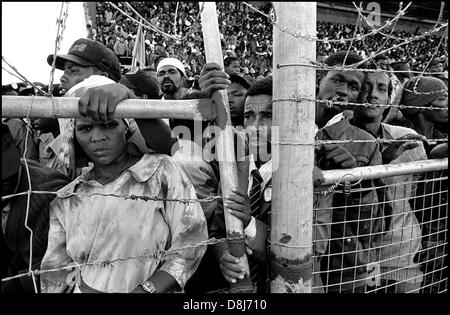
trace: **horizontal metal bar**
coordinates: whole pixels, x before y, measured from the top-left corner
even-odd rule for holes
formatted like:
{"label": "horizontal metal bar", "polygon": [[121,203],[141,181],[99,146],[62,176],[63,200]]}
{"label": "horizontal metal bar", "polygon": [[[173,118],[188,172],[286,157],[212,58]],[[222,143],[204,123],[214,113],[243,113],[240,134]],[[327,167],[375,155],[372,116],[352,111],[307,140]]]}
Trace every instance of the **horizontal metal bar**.
{"label": "horizontal metal bar", "polygon": [[448,169],[448,158],[442,159],[425,160],[394,164],[389,164],[354,168],[352,169],[324,170],[317,173],[314,179],[314,183],[317,185],[331,185],[343,180],[351,182],[370,179],[403,175]]}
{"label": "horizontal metal bar", "polygon": [[[127,99],[118,104],[115,113],[115,117],[120,118],[167,118],[180,119],[211,120],[215,118],[211,99],[174,100]],[[2,118],[24,117],[39,118],[82,118],[78,109],[78,102],[79,98],[69,97],[54,97],[54,98],[38,96],[2,96]]]}

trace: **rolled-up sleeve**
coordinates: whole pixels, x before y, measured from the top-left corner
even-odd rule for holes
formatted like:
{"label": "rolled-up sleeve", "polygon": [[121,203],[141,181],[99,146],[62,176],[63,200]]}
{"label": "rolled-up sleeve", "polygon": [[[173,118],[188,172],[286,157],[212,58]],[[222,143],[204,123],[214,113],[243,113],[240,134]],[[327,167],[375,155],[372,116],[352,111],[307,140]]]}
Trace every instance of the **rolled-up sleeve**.
{"label": "rolled-up sleeve", "polygon": [[[177,282],[182,289],[197,268],[206,250],[207,246],[196,246],[200,243],[208,239],[207,224],[201,205],[197,202],[184,203],[175,201],[167,201],[164,213],[165,220],[169,224],[171,233],[171,243],[167,253],[162,258],[163,263],[160,270],[164,271],[171,275]],[[162,173],[162,179],[163,185],[167,187],[166,199],[197,199],[194,187],[190,182],[186,175],[176,166],[172,159],[167,159],[164,163]]]}

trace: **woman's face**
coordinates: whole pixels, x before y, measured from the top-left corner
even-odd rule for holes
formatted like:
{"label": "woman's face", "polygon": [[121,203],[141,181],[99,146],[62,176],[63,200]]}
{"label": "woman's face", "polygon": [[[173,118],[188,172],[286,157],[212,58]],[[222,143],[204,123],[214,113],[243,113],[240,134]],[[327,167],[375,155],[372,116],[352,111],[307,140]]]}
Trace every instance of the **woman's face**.
{"label": "woman's face", "polygon": [[93,163],[103,165],[105,166],[113,163],[126,153],[126,137],[127,127],[122,119],[117,119],[106,122],[98,122],[86,117],[85,119],[77,119],[75,124],[76,134],[76,139],[86,154]]}

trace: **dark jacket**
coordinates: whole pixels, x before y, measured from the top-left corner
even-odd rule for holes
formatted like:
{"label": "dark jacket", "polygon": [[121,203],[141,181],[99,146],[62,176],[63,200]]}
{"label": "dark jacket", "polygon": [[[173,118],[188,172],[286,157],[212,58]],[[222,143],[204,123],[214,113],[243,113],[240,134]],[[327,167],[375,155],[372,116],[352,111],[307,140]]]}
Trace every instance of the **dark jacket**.
{"label": "dark jacket", "polygon": [[[321,261],[322,281],[329,286],[328,291],[350,290],[355,287],[364,286],[367,278],[367,264],[376,261],[377,251],[374,247],[377,240],[381,238],[384,232],[390,224],[389,220],[392,213],[392,208],[388,201],[390,200],[383,179],[363,180],[358,185],[352,186],[350,190],[343,191],[344,186],[349,187],[343,180],[334,193],[321,197],[320,206],[333,208],[332,223],[330,230],[331,240],[326,255]],[[348,139],[375,140],[370,134],[359,128],[350,124],[348,120],[343,120],[337,123],[319,130],[315,136],[320,140],[344,140]],[[354,156],[358,167],[382,164],[382,158],[377,142],[354,142],[341,144],[346,149]],[[336,168],[330,162],[319,158],[317,163],[320,168],[325,169]],[[345,282],[350,283],[340,285]]]}
{"label": "dark jacket", "polygon": [[[30,247],[30,233],[25,226],[25,221],[27,205],[27,195],[22,195],[13,198],[10,202],[10,208],[6,222],[5,235],[5,240],[6,244],[15,254],[9,272],[11,276],[28,270]],[[57,196],[54,194],[31,194],[29,207],[28,222],[28,226],[33,230],[33,254],[32,261],[33,269],[38,268],[47,248],[47,244],[49,227],[49,210],[50,202]],[[56,191],[68,184],[70,179],[58,171],[54,169],[42,166],[38,162],[27,160],[31,181],[31,185],[32,191]],[[17,192],[23,192],[29,189],[27,172],[22,159],[21,164],[20,178]],[[26,290],[33,290],[30,277],[21,277],[22,286]]]}

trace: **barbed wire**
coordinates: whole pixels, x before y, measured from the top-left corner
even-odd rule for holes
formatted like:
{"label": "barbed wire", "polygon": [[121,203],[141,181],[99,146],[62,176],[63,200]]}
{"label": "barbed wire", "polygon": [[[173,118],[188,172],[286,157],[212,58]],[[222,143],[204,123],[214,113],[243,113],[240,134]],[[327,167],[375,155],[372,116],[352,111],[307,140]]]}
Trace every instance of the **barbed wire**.
{"label": "barbed wire", "polygon": [[371,53],[367,58],[360,61],[351,65],[353,67],[357,67],[371,60],[380,55],[385,54],[390,51],[398,48],[405,45],[421,39],[438,32],[442,29],[448,27],[448,22],[446,22],[431,32],[425,32],[424,34],[413,36],[410,38],[401,43],[392,45],[391,47],[384,50],[379,51],[376,53]]}
{"label": "barbed wire", "polygon": [[[428,92],[418,92],[417,90],[417,86],[425,71],[429,66],[433,60],[435,56],[438,52],[444,38],[446,32],[444,31],[442,36],[435,51],[428,62],[424,68],[422,73],[419,76],[419,77],[414,84],[413,89],[414,90],[410,90],[406,88],[404,88],[404,91],[407,91],[416,94],[424,94]],[[448,28],[449,27],[445,28],[448,29]],[[441,90],[444,91],[446,90]]]}
{"label": "barbed wire", "polygon": [[[344,58],[342,65],[345,66],[345,64],[347,60],[349,54],[351,50],[352,45],[353,46],[354,41],[353,39],[350,43],[349,48],[348,46],[347,52]],[[359,28],[355,27],[354,34],[353,33],[353,37],[354,39],[357,33],[358,29]],[[359,15],[358,14],[356,24],[357,26],[360,22],[360,18],[361,19]],[[360,2],[360,6],[362,6],[362,2]]]}
{"label": "barbed wire", "polygon": [[156,26],[153,25],[149,22],[136,11],[128,2],[124,2],[127,7],[143,21],[143,23],[137,20],[121,9],[112,2],[108,2],[111,6],[130,19],[136,23],[141,24],[148,29],[156,32],[167,38],[177,41],[183,41],[192,34],[194,25],[197,23],[203,10],[204,5],[202,5],[197,16],[191,25],[188,29],[189,30],[185,36],[181,37],[177,34],[173,35],[167,33],[161,30]]}
{"label": "barbed wire", "polygon": [[385,105],[381,104],[363,103],[344,102],[340,101],[330,100],[322,100],[304,97],[298,97],[294,98],[273,99],[271,102],[273,103],[285,101],[291,101],[300,102],[304,100],[307,101],[311,101],[319,103],[323,103],[330,108],[334,105],[350,106],[372,107],[380,107],[389,108],[391,107],[401,109],[418,109],[429,110],[448,111],[448,107],[443,107],[421,106],[417,106],[398,104],[391,104]]}
{"label": "barbed wire", "polygon": [[22,78],[21,78],[17,75],[7,69],[2,65],[2,69],[12,76],[13,76],[20,81],[25,82],[23,83],[27,83],[27,81]]}
{"label": "barbed wire", "polygon": [[[364,22],[365,21],[370,28],[370,23],[365,16],[360,8],[358,8],[354,2],[352,2],[355,8],[358,12],[358,16],[359,14]],[[386,37],[389,39],[400,40],[404,40],[404,38],[402,37],[392,36],[390,33],[389,35],[380,31],[378,33],[385,37]],[[438,27],[438,25],[441,19],[442,19],[443,9],[442,3],[446,4],[444,3],[446,2],[441,2],[441,8],[440,13],[438,19],[435,24],[431,29],[430,31],[431,31]]]}
{"label": "barbed wire", "polygon": [[[380,31],[390,26],[397,20],[401,18],[405,14],[407,10],[412,4],[410,1],[407,6],[403,9],[398,11],[393,19],[386,21],[384,25],[379,28],[372,27],[372,31],[364,35],[360,35],[356,37],[352,38],[332,40],[328,39],[321,39],[316,36],[307,35],[303,35],[298,32],[294,32],[290,31],[286,26],[280,26],[276,21],[266,14],[255,8],[251,5],[245,2],[241,2],[245,5],[251,9],[259,13],[268,19],[271,24],[277,27],[282,31],[298,39],[302,39],[310,41],[322,42],[326,42],[330,43],[337,42],[339,43],[351,41],[359,41],[365,38],[376,34]],[[273,8],[275,16],[276,16],[275,8]]]}
{"label": "barbed wire", "polygon": [[[368,69],[352,67],[336,66],[329,66],[322,62],[310,61],[310,63],[295,63],[277,64],[278,69],[283,67],[292,66],[298,66],[309,67],[321,70],[328,71],[332,70],[343,71],[355,71],[369,73],[403,73],[408,72],[414,74],[419,74],[423,71],[417,71],[409,70],[411,71],[399,70],[385,70],[380,68],[374,69]],[[448,71],[443,71],[441,72],[425,72],[423,73],[429,75],[436,74],[448,74]]]}
{"label": "barbed wire", "polygon": [[[170,202],[191,203],[205,203],[212,202],[216,200],[222,199],[222,195],[210,195],[209,197],[198,199],[175,199],[137,195],[132,194],[130,195],[124,195],[104,193],[95,193],[85,194],[72,192],[58,191],[30,191],[30,193],[39,194],[50,194],[55,195],[60,198],[66,198],[74,196],[87,197],[99,196],[112,197],[122,198],[128,200],[158,201]],[[19,196],[28,194],[29,191],[24,192],[2,196],[2,201]]]}
{"label": "barbed wire", "polygon": [[[28,272],[12,277],[2,279],[2,281],[6,281],[25,276],[32,276],[35,292],[37,292],[35,276],[43,273],[64,270],[69,268],[80,267],[97,264],[110,264],[117,261],[142,258],[160,259],[165,255],[169,255],[178,251],[203,246],[211,245],[233,239],[232,238],[216,239],[210,239],[197,244],[169,250],[160,250],[152,252],[146,252],[140,256],[121,258],[110,260],[66,266],[57,269],[39,270],[32,270],[31,264],[32,262],[32,253],[33,232],[27,224],[30,204],[30,197],[32,193],[49,193],[58,195],[58,192],[36,191],[31,191],[31,178],[29,172],[28,165],[25,158],[26,149],[25,147],[24,157],[27,173],[27,177],[30,189],[23,193],[12,195],[2,197],[2,201],[17,195],[27,195],[27,207],[25,219],[25,227],[31,232],[30,241],[30,258]],[[98,193],[92,194],[83,194],[73,193],[65,194],[59,193],[59,196],[67,197],[75,195],[79,196],[88,197],[95,195],[111,196],[116,197],[135,200],[145,200],[183,202],[183,203],[196,202],[209,202],[223,198],[218,195],[208,197],[203,199],[168,199],[135,195],[121,196],[113,194],[102,194]],[[379,143],[408,142],[416,142],[421,140],[410,139],[398,140],[394,139],[390,140],[386,139],[362,140],[354,139],[349,140],[327,141],[316,140],[315,145],[334,143],[374,142]],[[448,110],[448,108],[438,108],[400,105],[382,105],[366,103],[363,104],[357,103],[331,102],[334,104],[340,104],[360,106],[374,106],[408,108],[415,108],[443,110]],[[426,140],[431,142],[444,141],[448,141],[447,137],[446,139],[432,139]],[[300,98],[313,101],[324,102],[330,102],[321,100],[313,100],[305,98]],[[281,244],[273,242],[272,244],[289,247],[285,244]],[[29,108],[27,119],[31,111],[32,102]],[[28,132],[25,139],[26,143],[28,139]],[[274,100],[271,102],[282,101],[284,100]],[[356,40],[355,35],[351,43]],[[31,125],[27,124],[27,128],[31,128]],[[288,99],[297,101],[300,99]],[[171,39],[171,35],[166,33]],[[298,246],[289,246],[292,247],[300,247]],[[356,70],[361,71],[361,69]]]}
{"label": "barbed wire", "polygon": [[19,76],[21,81],[30,85],[35,89],[37,90],[46,96],[51,96],[50,94],[46,92],[29,80],[16,69],[16,68],[6,61],[6,60],[2,55],[2,61],[3,61],[17,74],[16,79],[18,75]]}
{"label": "barbed wire", "polygon": [[56,22],[57,26],[57,32],[55,40],[55,45],[54,56],[51,67],[49,82],[49,94],[52,95],[53,87],[54,74],[56,67],[56,57],[60,49],[61,41],[62,43],[63,36],[66,26],[66,20],[68,16],[68,12],[69,2],[62,2],[59,17]]}
{"label": "barbed wire", "polygon": [[46,273],[62,271],[63,270],[68,270],[74,268],[81,268],[89,266],[98,265],[103,265],[101,266],[110,265],[116,262],[130,260],[134,260],[143,258],[148,259],[160,260],[166,256],[172,255],[178,252],[190,249],[222,243],[231,240],[240,240],[244,237],[231,237],[227,238],[221,238],[219,239],[213,238],[191,245],[187,245],[182,247],[165,250],[157,250],[151,251],[147,248],[142,254],[135,256],[124,257],[99,261],[82,263],[72,263],[66,266],[50,269],[42,269],[30,270],[26,273],[22,273],[14,276],[3,278],[2,281],[3,282],[9,281],[14,279],[32,275],[38,275]]}

